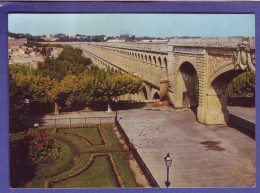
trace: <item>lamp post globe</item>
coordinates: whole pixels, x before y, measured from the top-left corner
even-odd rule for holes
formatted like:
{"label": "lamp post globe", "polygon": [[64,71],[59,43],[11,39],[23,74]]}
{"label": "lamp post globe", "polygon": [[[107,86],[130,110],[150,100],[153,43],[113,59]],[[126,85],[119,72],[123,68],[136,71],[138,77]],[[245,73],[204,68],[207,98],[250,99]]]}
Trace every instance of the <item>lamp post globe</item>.
{"label": "lamp post globe", "polygon": [[166,166],[168,169],[170,167],[172,163],[172,159],[169,154],[169,152],[165,158],[164,157]]}

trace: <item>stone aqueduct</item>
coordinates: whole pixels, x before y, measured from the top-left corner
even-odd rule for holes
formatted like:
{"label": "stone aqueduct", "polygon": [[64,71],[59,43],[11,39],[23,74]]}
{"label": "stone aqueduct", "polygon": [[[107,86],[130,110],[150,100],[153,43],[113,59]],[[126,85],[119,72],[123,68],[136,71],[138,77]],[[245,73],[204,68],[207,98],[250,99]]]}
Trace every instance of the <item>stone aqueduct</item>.
{"label": "stone aqueduct", "polygon": [[[197,108],[197,120],[202,123],[207,124],[225,124],[228,122],[227,95],[226,89],[229,82],[238,75],[246,70],[255,72],[255,38],[237,37],[232,38],[203,38],[181,39],[175,38],[165,43],[110,43],[104,42],[100,43],[86,42],[68,43],[73,46],[81,48],[86,56],[90,57],[94,63],[100,67],[105,68],[109,67],[127,72],[131,72],[138,76],[142,76],[146,84],[141,95],[143,100],[160,99],[167,99],[173,104],[175,108]],[[196,88],[195,81],[198,81],[198,88]]]}

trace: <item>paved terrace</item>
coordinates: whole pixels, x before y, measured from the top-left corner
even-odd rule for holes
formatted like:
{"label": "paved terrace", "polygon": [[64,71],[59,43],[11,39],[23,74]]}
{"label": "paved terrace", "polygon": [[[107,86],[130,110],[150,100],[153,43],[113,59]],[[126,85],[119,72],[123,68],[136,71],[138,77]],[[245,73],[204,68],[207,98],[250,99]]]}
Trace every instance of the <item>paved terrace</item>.
{"label": "paved terrace", "polygon": [[[135,109],[124,111],[119,111],[120,123],[137,150],[156,180],[160,187],[165,187],[166,175],[166,167],[164,161],[165,156],[169,152],[173,160],[173,163],[170,169],[170,175],[171,187],[248,187],[255,186],[255,140],[235,129],[227,126],[207,126],[197,123],[195,119],[195,114],[191,111],[176,111],[169,107],[164,107],[156,108],[149,106],[139,109]],[[98,116],[106,114],[102,112],[77,112],[55,116],[57,118],[66,117],[73,117]],[[236,107],[235,112],[239,111],[244,112],[241,108]],[[254,109],[247,109],[247,111],[254,112]],[[53,118],[54,116],[47,116],[43,118]]]}

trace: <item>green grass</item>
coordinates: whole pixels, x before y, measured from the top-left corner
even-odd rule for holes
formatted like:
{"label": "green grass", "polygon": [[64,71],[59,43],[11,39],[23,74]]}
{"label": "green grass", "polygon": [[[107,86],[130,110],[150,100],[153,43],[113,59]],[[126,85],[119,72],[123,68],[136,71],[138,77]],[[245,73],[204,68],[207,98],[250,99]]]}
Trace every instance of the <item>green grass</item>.
{"label": "green grass", "polygon": [[125,187],[137,187],[138,185],[127,164],[123,154],[122,152],[118,153],[112,153],[113,159],[117,168],[117,170],[120,175],[122,180],[123,180],[123,185],[124,183]]}
{"label": "green grass", "polygon": [[71,129],[59,129],[59,132],[62,133],[67,133],[74,134],[84,137],[84,138],[89,140],[92,144],[97,145],[102,143],[100,142],[102,142],[98,132],[97,128],[75,128]]}
{"label": "green grass", "polygon": [[[136,187],[138,186],[132,173],[124,157],[124,155],[119,146],[116,138],[111,129],[107,126],[102,126],[101,130],[107,144],[104,146],[91,146],[85,143],[80,137],[63,134],[61,133],[69,133],[84,137],[93,144],[97,145],[101,145],[101,139],[97,130],[97,128],[83,128],[59,129],[58,133],[51,136],[57,139],[60,144],[62,149],[60,158],[55,163],[42,168],[36,172],[36,176],[31,183],[31,188],[44,188],[45,181],[51,182],[58,180],[63,180],[68,177],[77,173],[83,169],[89,161],[92,154],[99,154],[99,153],[112,155],[116,169],[125,187]],[[61,182],[52,184],[54,188],[94,188],[117,187],[114,174],[113,175],[112,169],[106,156],[100,156],[95,158],[93,165],[83,172],[78,175]],[[75,165],[71,169],[70,167],[73,162],[74,155],[74,151],[70,144],[79,152],[80,156]],[[53,129],[47,129],[45,133],[53,133]]]}
{"label": "green grass", "polygon": [[107,157],[103,156],[101,157],[96,157],[92,166],[87,170],[81,174],[69,180],[60,183],[54,184],[53,188],[72,188],[70,187],[79,188],[95,188],[97,187],[102,188],[117,187],[117,185],[115,181],[115,177],[114,177],[108,161]]}
{"label": "green grass", "polygon": [[71,143],[76,147],[74,148],[77,148],[79,152],[85,152],[88,147],[90,147],[89,145],[84,142],[84,141],[77,137],[68,135],[62,135],[56,134],[52,136],[58,139],[65,140]]}
{"label": "green grass", "polygon": [[40,170],[37,171],[36,176],[36,177],[41,178],[47,178],[56,174],[60,173],[60,172],[65,170],[70,167],[70,166],[73,162],[74,155],[74,151],[73,150],[69,145],[62,141],[57,142],[61,145],[62,149],[60,157],[52,164],[45,167]]}
{"label": "green grass", "polygon": [[14,133],[9,133],[9,137],[11,143],[12,142],[16,140],[22,139],[26,133],[26,131],[20,131],[22,132]]}
{"label": "green grass", "polygon": [[88,154],[84,154],[82,155],[81,155],[76,165],[70,170],[59,175],[48,178],[43,179],[35,181],[35,182],[31,184],[31,188],[44,188],[44,184],[46,181],[51,182],[55,180],[57,180],[65,178],[80,171],[87,163],[89,161],[90,155]]}
{"label": "green grass", "polygon": [[13,133],[9,133],[10,138],[11,137],[19,135],[23,135],[28,131],[20,131],[22,132]]}

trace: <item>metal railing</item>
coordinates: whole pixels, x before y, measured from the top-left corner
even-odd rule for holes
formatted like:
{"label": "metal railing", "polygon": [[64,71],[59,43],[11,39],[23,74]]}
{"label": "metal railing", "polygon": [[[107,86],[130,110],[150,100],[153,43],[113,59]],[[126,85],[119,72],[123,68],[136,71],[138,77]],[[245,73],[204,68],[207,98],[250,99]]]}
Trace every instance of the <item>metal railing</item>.
{"label": "metal railing", "polygon": [[79,126],[92,125],[113,124],[115,124],[124,140],[127,145],[129,150],[132,154],[140,167],[149,183],[152,187],[159,187],[159,186],[146,165],[142,159],[134,146],[130,141],[124,130],[118,121],[116,116],[109,116],[105,117],[95,117],[69,118],[55,118],[51,119],[33,118],[27,121],[29,125],[29,127],[33,127],[34,123],[38,123],[40,127],[64,127],[62,126],[71,127]]}
{"label": "metal railing", "polygon": [[73,118],[54,118],[50,119],[34,118],[28,120],[27,122],[28,126],[33,127],[34,123],[38,123],[40,127],[46,126],[51,127],[51,126],[55,127],[62,126],[69,126],[84,125],[88,125],[92,124],[97,125],[106,124],[110,124],[115,122],[115,117],[113,116],[109,116],[105,117],[91,117]]}

